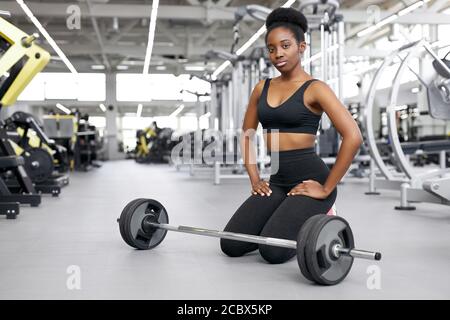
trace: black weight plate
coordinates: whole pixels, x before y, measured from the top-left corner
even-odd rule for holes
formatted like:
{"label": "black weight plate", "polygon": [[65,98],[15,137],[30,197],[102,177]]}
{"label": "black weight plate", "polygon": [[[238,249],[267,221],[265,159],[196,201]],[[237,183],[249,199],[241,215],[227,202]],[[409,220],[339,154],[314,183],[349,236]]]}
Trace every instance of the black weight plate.
{"label": "black weight plate", "polygon": [[162,242],[168,230],[157,229],[151,234],[145,232],[142,228],[142,223],[145,218],[153,214],[157,216],[156,222],[167,224],[168,222],[168,215],[166,209],[158,201],[150,199],[137,199],[124,208],[118,223],[121,224],[122,236],[127,243],[136,249],[147,250],[154,248]]}
{"label": "black weight plate", "polygon": [[[130,219],[130,223],[125,226],[128,228],[128,235],[136,248],[143,250],[149,250],[159,245],[164,239],[167,233],[167,230],[161,229],[157,229],[150,235],[142,230],[142,220],[149,215],[156,215],[156,222],[166,224],[170,223],[166,209],[158,201],[150,199],[145,199],[140,202],[137,202],[130,207],[130,211],[134,211],[133,217]],[[145,216],[141,218],[140,214],[145,214]]]}
{"label": "black weight plate", "polygon": [[353,234],[349,225],[346,220],[341,217],[335,216],[329,216],[323,215],[311,228],[309,237],[306,242],[306,252],[305,256],[307,265],[312,277],[318,284],[327,285],[335,285],[342,281],[350,271],[354,260],[352,256],[342,255],[338,258],[332,257],[330,247],[332,243],[339,243],[346,248],[354,249],[354,241]]}
{"label": "black weight plate", "polygon": [[129,220],[131,219],[134,213],[133,207],[137,203],[142,203],[147,200],[143,198],[139,198],[132,201],[126,205],[126,206],[123,210],[119,219],[119,224],[120,230],[122,237],[127,244],[134,248],[137,248],[133,240],[133,236],[130,232],[128,226],[130,222]]}
{"label": "black weight plate", "polygon": [[[143,241],[142,236],[146,236],[145,232],[141,229],[142,224],[142,220],[150,213],[157,211],[157,212],[162,211],[161,216],[166,215],[167,219],[164,219],[164,217],[160,217],[157,221],[161,223],[168,223],[168,219],[167,212],[160,202],[150,199],[141,198],[133,201],[128,208],[129,214],[129,222],[124,224],[123,229],[130,245],[134,248],[143,250],[147,250],[157,246],[163,239],[168,230],[159,230],[152,235],[153,243],[149,244],[151,247],[147,247],[141,243],[143,242],[137,240],[138,234],[141,235],[141,239]],[[145,208],[145,216],[142,216],[142,218],[136,217],[136,210],[143,205],[148,205],[150,201],[152,203],[150,208],[148,207]],[[164,235],[160,241],[156,243],[155,240],[163,234],[160,233],[164,233]],[[154,211],[148,211],[149,209]]]}
{"label": "black weight plate", "polygon": [[[129,238],[128,238],[126,233],[125,230],[125,223],[122,223],[120,217],[117,221],[119,222],[119,225],[120,233],[123,239],[128,245],[133,246],[133,244]],[[141,199],[136,199],[128,203],[123,210],[122,213],[130,208],[129,207],[138,201],[143,200],[143,198],[139,198]],[[121,218],[122,216],[122,214],[121,213]]]}
{"label": "black weight plate", "polygon": [[[132,242],[128,237],[124,229],[125,223],[121,223],[121,218],[118,219],[119,225],[120,233],[124,241],[129,245],[133,247],[133,243]],[[143,200],[145,199],[141,198],[139,199],[137,199],[133,200],[126,205],[122,212],[129,210],[129,207],[138,201]],[[121,216],[122,218],[122,213]]]}
{"label": "black weight plate", "polygon": [[308,269],[305,256],[306,240],[308,239],[311,228],[317,220],[321,218],[321,215],[314,215],[307,220],[302,226],[298,234],[297,241],[297,259],[302,275],[307,279],[314,282],[314,280],[311,275]]}
{"label": "black weight plate", "polygon": [[47,180],[52,176],[54,169],[53,161],[53,157],[46,151],[42,149],[38,148],[33,148],[25,150],[22,155],[26,164],[24,165],[28,175],[33,182],[38,183],[43,182]]}
{"label": "black weight plate", "polygon": [[140,198],[132,201],[127,204],[123,210],[121,215],[119,219],[118,219],[120,230],[121,235],[124,241],[129,245],[135,248],[132,238],[127,231],[126,226],[127,225],[125,222],[127,214],[133,213],[129,211],[129,210],[131,206],[138,202],[145,200],[144,198]]}
{"label": "black weight plate", "polygon": [[[153,200],[141,199],[136,199],[128,204],[124,209],[119,220],[120,227],[122,234],[122,236],[126,243],[133,247],[137,249],[152,249],[148,246],[144,245],[145,241],[141,236],[138,240],[138,233],[141,235],[146,236],[145,232],[141,229],[142,222],[147,214],[147,207],[140,211],[140,216],[137,216],[137,210],[140,206],[144,205],[144,206],[148,205],[148,201],[152,201]],[[163,207],[157,202],[156,207],[152,206],[153,209]],[[162,241],[161,239],[158,244]],[[131,225],[133,222],[133,226]]]}

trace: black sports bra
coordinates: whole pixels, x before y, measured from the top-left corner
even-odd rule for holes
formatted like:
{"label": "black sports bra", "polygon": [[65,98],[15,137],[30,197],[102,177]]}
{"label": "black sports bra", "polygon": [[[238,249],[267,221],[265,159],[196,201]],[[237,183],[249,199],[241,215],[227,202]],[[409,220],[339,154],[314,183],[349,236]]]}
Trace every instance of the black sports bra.
{"label": "black sports bra", "polygon": [[279,132],[306,133],[316,135],[319,125],[321,119],[321,115],[318,115],[309,110],[304,104],[304,92],[311,83],[318,79],[312,79],[305,82],[297,91],[278,107],[272,107],[268,105],[267,98],[268,90],[271,80],[270,78],[265,81],[263,90],[259,99],[257,111],[258,111],[258,117],[263,127],[268,133],[272,130],[278,130]]}

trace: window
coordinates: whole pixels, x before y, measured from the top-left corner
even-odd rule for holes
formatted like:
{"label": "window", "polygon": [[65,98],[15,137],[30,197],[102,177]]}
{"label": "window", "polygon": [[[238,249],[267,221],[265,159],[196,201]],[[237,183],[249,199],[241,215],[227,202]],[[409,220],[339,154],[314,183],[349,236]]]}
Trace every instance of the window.
{"label": "window", "polygon": [[[190,75],[183,75],[177,76],[170,74],[153,74],[149,75],[137,74],[118,74],[116,79],[117,85],[117,101],[130,101],[139,102],[157,100],[175,100],[189,102],[197,101],[197,96],[187,91],[202,93],[211,93],[211,85],[207,82],[197,78],[189,79]],[[209,97],[200,97],[200,101],[205,101],[210,100]]]}
{"label": "window", "polygon": [[62,100],[95,101],[104,101],[106,98],[106,78],[105,74],[91,73],[83,73],[76,75],[69,73],[41,73],[37,75],[25,89],[17,100],[26,101]]}
{"label": "window", "polygon": [[198,128],[198,121],[196,116],[194,115],[186,115],[188,116],[184,116],[180,117],[180,131],[184,133],[192,131],[196,131]]}
{"label": "window", "polygon": [[90,116],[89,119],[89,123],[97,128],[105,128],[106,126],[106,119],[105,117],[97,116]]}
{"label": "window", "polygon": [[173,117],[163,116],[161,117],[154,117],[153,120],[157,122],[158,127],[162,128],[166,128],[167,127],[172,129],[175,130],[177,129],[177,123],[178,121],[176,117]]}

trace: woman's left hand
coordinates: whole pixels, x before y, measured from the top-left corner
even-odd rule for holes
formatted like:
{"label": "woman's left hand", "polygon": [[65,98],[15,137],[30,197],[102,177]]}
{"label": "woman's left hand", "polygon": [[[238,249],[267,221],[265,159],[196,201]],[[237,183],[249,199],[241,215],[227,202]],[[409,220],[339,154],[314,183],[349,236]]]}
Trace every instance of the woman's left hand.
{"label": "woman's left hand", "polygon": [[329,195],[329,193],[325,190],[324,186],[319,183],[319,182],[312,180],[306,180],[296,186],[289,191],[287,195],[289,196],[302,195],[317,199],[326,199]]}

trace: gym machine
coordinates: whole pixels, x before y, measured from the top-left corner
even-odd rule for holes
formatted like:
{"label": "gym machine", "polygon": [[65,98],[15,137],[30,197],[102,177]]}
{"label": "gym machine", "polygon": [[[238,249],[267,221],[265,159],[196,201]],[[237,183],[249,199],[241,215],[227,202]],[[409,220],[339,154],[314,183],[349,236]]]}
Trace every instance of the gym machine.
{"label": "gym machine", "polygon": [[[19,95],[36,75],[46,66],[50,59],[50,54],[35,44],[34,41],[38,36],[37,34],[29,35],[20,30],[0,16],[0,108],[13,105]],[[19,211],[18,203],[25,203],[34,206],[38,206],[41,200],[25,170],[23,157],[16,156],[15,152],[8,141],[9,137],[7,131],[0,125],[0,150],[2,154],[0,157],[0,168],[4,171],[12,171],[22,189],[23,194],[13,194],[1,177],[0,180],[0,214],[6,214],[8,219],[15,219]]]}
{"label": "gym machine", "polygon": [[[298,9],[304,14],[308,21],[308,31],[305,35],[305,40],[308,45],[303,57],[302,65],[307,72],[312,76],[321,80],[328,84],[340,101],[344,100],[343,86],[345,36],[345,29],[343,15],[337,12],[340,6],[339,0],[306,0],[300,2]],[[329,167],[333,166],[340,146],[340,135],[332,125],[328,116],[324,113],[322,117],[317,137],[316,146],[316,152]],[[367,162],[371,159],[365,152],[363,147],[354,159],[352,165],[347,174],[355,173],[360,176],[364,174],[361,168],[363,163]],[[345,181],[346,175],[341,182]]]}
{"label": "gym machine", "polygon": [[296,250],[298,264],[301,272],[306,279],[321,285],[334,285],[343,281],[350,271],[355,258],[381,261],[381,253],[355,249],[353,233],[347,221],[341,217],[322,214],[313,216],[305,222],[298,234],[297,241],[237,233],[219,231],[193,227],[169,225],[169,217],[167,211],[161,203],[152,199],[137,199],[128,203],[117,220],[122,238],[129,246],[141,250],[150,250],[162,243],[168,231],[173,231],[254,243],[291,249]]}
{"label": "gym machine", "polygon": [[98,162],[98,152],[100,147],[100,143],[95,126],[89,125],[89,114],[82,115],[76,111],[69,115],[52,114],[43,116],[44,131],[49,138],[56,141],[57,144],[65,147],[68,151],[70,170],[88,171],[94,167],[98,168],[102,166]]}
{"label": "gym machine", "polygon": [[170,128],[158,128],[156,124],[141,130],[137,130],[136,135],[137,141],[133,156],[137,163],[169,163],[172,148],[173,148],[175,141],[172,141],[173,130]]}
{"label": "gym machine", "polygon": [[[446,152],[450,151],[450,139],[401,143],[399,137],[397,123],[398,100],[402,76],[407,68],[416,76],[423,89],[425,100],[423,104],[427,106],[429,115],[433,118],[446,121],[450,120],[450,101],[449,97],[450,87],[450,61],[438,57],[431,44],[423,40],[418,40],[405,45],[386,57],[376,73],[368,93],[365,114],[366,138],[372,158],[369,190],[368,194],[378,194],[377,188],[400,189],[401,193],[400,205],[395,208],[401,210],[415,210],[408,202],[429,202],[450,205],[450,182],[449,171],[445,169]],[[396,59],[400,60],[398,66],[390,92],[388,105],[386,109],[389,140],[396,163],[401,170],[400,174],[392,171],[386,164],[381,154],[374,134],[373,117],[377,86],[385,70],[396,64]],[[414,171],[410,165],[407,153],[417,150],[432,153],[439,153],[441,160],[441,168],[421,174]],[[418,73],[410,66],[412,59],[419,59],[422,73]],[[375,166],[376,164],[385,179],[376,179]],[[427,59],[430,55],[432,59]]]}
{"label": "gym machine", "polygon": [[[210,127],[205,138],[204,132],[193,133],[188,137],[183,139],[189,149],[189,142],[193,144],[192,151],[194,162],[190,161],[176,164],[177,171],[183,165],[189,165],[191,177],[200,172],[212,173],[214,184],[219,184],[224,179],[239,179],[248,177],[243,173],[243,165],[240,154],[239,138],[245,110],[242,106],[247,104],[250,93],[253,88],[268,70],[268,63],[264,53],[264,48],[256,48],[247,56],[238,56],[232,53],[214,50],[209,51],[206,56],[207,59],[218,58],[232,61],[233,71],[224,75],[215,81],[211,81],[211,101],[209,105],[210,120]],[[263,172],[266,164],[271,160],[265,155],[264,144],[258,144],[258,163]],[[208,158],[209,154],[203,155],[206,148],[212,149],[211,154],[212,158]],[[262,130],[258,129],[258,135],[262,136]],[[197,160],[201,158],[201,163]],[[207,159],[203,159],[205,155]]]}
{"label": "gym machine", "polygon": [[[50,194],[55,197],[59,195],[62,187],[68,185],[69,179],[65,173],[68,169],[68,157],[66,148],[56,144],[54,140],[48,138],[34,117],[30,114],[23,112],[16,112],[4,121],[6,129],[10,132],[20,132],[18,136],[9,140],[16,148],[16,154],[22,156],[25,161],[25,167],[37,191],[44,194]],[[13,179],[7,182],[9,187],[16,190],[16,192],[20,192],[20,185]],[[55,171],[61,172],[56,175]]]}
{"label": "gym machine", "polygon": [[[5,122],[8,131],[21,131],[20,138],[17,142],[18,146],[26,150],[33,148],[41,148],[47,150],[54,160],[53,163],[56,171],[60,173],[66,173],[69,168],[67,150],[66,148],[60,145],[56,144],[55,140],[49,138],[44,131],[42,127],[38,122],[33,115],[19,111],[11,115]],[[27,134],[31,131],[33,133],[32,137]]]}
{"label": "gym machine", "polygon": [[[343,15],[336,13],[340,6],[338,0],[328,0],[322,1],[310,0],[300,2],[298,9],[304,14],[308,21],[308,32],[305,33],[305,40],[308,45],[303,57],[302,65],[306,71],[312,76],[319,79],[328,84],[335,93],[339,100],[343,101],[343,83],[344,45],[345,37]],[[323,113],[319,129],[316,146],[316,151],[318,155],[322,157],[325,162],[330,165],[334,164],[338,148],[339,150],[340,138],[327,115]]]}
{"label": "gym machine", "polygon": [[[251,92],[258,82],[262,79],[274,76],[274,72],[270,65],[265,53],[265,48],[261,47],[256,47],[245,57],[227,57],[233,64],[233,70],[231,74],[225,74],[217,81],[212,84],[213,89],[212,92],[217,94],[212,94],[211,105],[220,110],[220,117],[219,130],[225,135],[224,139],[226,143],[223,160],[214,161],[214,184],[219,185],[223,179],[245,179],[247,177],[240,152],[240,145],[239,145],[241,130],[246,108]],[[260,125],[256,131],[256,139],[255,144],[257,152],[257,156],[256,160],[260,171],[261,177],[265,178],[269,176],[269,170],[265,167],[271,163],[265,147],[262,127]],[[227,172],[230,168],[230,155],[237,157],[237,161],[231,166],[232,172]],[[233,138],[237,139],[237,143],[230,142]]]}
{"label": "gym machine", "polygon": [[77,170],[86,172],[94,168],[100,168],[101,166],[98,162],[98,156],[97,154],[100,144],[98,133],[95,126],[89,124],[89,115],[87,114],[82,115],[77,111],[73,114],[75,114],[77,121],[76,139],[73,151],[74,169]]}
{"label": "gym machine", "polygon": [[67,153],[67,157],[66,164],[69,170],[74,170],[74,151],[76,140],[77,120],[75,115],[70,115],[50,114],[43,116],[43,130],[46,136],[57,144],[61,146],[66,149]]}

